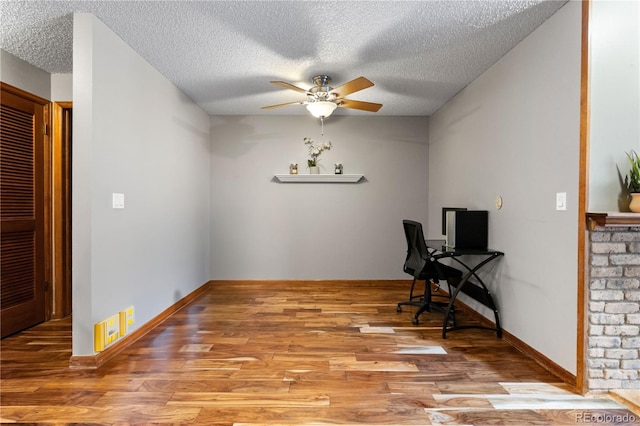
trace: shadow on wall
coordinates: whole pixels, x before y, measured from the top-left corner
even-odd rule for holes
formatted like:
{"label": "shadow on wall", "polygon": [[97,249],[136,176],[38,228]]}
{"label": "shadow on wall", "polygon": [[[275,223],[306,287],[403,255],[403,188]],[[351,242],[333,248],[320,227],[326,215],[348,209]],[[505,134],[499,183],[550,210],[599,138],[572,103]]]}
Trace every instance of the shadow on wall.
{"label": "shadow on wall", "polygon": [[180,117],[174,115],[172,118],[172,122],[182,129],[183,129],[188,133],[195,136],[201,140],[208,140],[209,134],[203,131],[188,121]]}
{"label": "shadow on wall", "polygon": [[211,135],[213,146],[212,150],[218,155],[228,158],[237,158],[241,157],[253,149],[258,143],[249,141],[253,140],[261,140],[270,138],[266,135],[256,135],[254,126],[242,123],[243,117],[235,116],[221,116],[215,118],[215,123],[211,127]]}
{"label": "shadow on wall", "polygon": [[257,133],[254,125],[244,123],[245,116],[215,116],[212,120],[212,124],[210,129],[212,142],[212,151],[218,156],[235,159],[242,157],[248,153],[260,143],[265,141],[272,142],[281,138],[283,135],[282,131],[265,133],[265,132]]}
{"label": "shadow on wall", "polygon": [[616,166],[618,174],[620,187],[620,191],[618,197],[618,208],[620,212],[630,212],[629,205],[631,201],[631,197],[629,189],[625,183],[625,179],[620,171],[620,169]]}

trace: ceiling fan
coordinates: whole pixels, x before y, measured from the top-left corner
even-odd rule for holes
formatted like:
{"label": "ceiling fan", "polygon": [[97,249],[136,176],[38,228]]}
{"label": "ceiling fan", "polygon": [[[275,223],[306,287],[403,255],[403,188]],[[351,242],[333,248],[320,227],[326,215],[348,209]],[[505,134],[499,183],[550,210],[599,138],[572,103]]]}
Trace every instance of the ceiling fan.
{"label": "ceiling fan", "polygon": [[314,86],[307,90],[301,88],[286,82],[280,81],[270,81],[272,83],[288,89],[307,94],[307,100],[280,104],[262,107],[261,109],[272,109],[294,105],[305,105],[309,112],[316,117],[323,119],[331,115],[334,110],[338,107],[355,109],[373,112],[377,112],[382,106],[382,104],[360,101],[345,99],[345,96],[373,86],[375,84],[364,77],[359,77],[335,88],[328,86],[332,79],[326,75],[316,75],[311,80]]}

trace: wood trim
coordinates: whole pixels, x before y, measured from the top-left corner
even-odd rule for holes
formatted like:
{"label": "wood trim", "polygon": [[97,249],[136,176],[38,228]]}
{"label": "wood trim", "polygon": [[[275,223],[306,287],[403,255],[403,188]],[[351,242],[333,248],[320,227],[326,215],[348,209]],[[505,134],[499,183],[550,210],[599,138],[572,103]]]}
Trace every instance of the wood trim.
{"label": "wood trim", "polygon": [[560,378],[567,384],[573,387],[574,389],[577,388],[577,377],[538,351],[534,349],[513,335],[503,330],[503,338],[515,348],[519,351],[533,360],[552,374]]}
{"label": "wood trim", "polygon": [[44,230],[43,234],[44,244],[44,267],[45,275],[44,279],[45,287],[45,320],[51,320],[53,303],[52,280],[52,224],[51,220],[52,214],[52,150],[51,125],[52,121],[51,116],[51,103],[49,101],[43,106],[44,112],[44,122],[46,127],[44,131],[43,160],[43,182],[44,188],[43,192],[44,204],[43,208],[44,224]]}
{"label": "wood trim", "polygon": [[373,286],[378,286],[382,283],[391,286],[399,286],[397,285],[405,286],[408,290],[412,282],[411,280],[403,279],[383,280],[379,279],[372,280],[356,279],[325,280],[319,279],[320,280],[309,279],[305,280],[293,279],[272,280],[258,279],[243,279],[239,280],[210,280],[209,282],[211,286],[223,285],[229,283],[245,283],[249,284],[256,283],[278,285],[276,284],[284,282],[291,283],[307,283],[320,282],[324,284],[339,283],[345,283],[345,282],[357,284],[361,286],[365,284],[369,283]]}
{"label": "wood trim", "polygon": [[634,393],[639,391],[638,390],[630,389],[624,389],[620,390],[611,390],[605,395],[625,405],[636,415],[640,416],[640,400],[636,394]]}
{"label": "wood trim", "polygon": [[68,121],[68,112],[72,107],[72,102],[54,102],[52,108],[52,189],[53,193],[52,206],[52,261],[53,265],[52,276],[53,295],[52,318],[61,319],[71,314],[71,281],[70,276],[71,260],[71,211],[70,207],[71,193],[70,159],[71,148],[69,135],[62,132],[70,132],[70,125]]}
{"label": "wood trim", "polygon": [[586,218],[585,214],[588,206],[589,149],[590,104],[589,91],[589,22],[590,0],[584,0],[582,4],[581,60],[580,101],[579,181],[578,196],[577,262],[577,345],[576,376],[575,387],[577,392],[582,394],[586,393],[586,373],[587,333],[586,314],[587,309],[586,286],[586,270],[588,263],[588,256],[586,248]]}
{"label": "wood trim", "polygon": [[13,86],[3,82],[0,82],[0,88],[3,90],[26,99],[44,106],[50,104],[50,101],[46,99],[33,94]]}
{"label": "wood trim", "polygon": [[151,331],[157,326],[178,311],[195,300],[210,288],[211,280],[160,313],[155,317],[131,333],[120,339],[114,344],[98,354],[82,356],[72,356],[70,360],[70,367],[78,369],[94,369],[98,368],[121,353],[131,345]]}
{"label": "wood trim", "polygon": [[622,213],[614,212],[612,213],[586,213],[586,226],[588,230],[593,231],[596,227],[615,226],[640,226],[640,213]]}

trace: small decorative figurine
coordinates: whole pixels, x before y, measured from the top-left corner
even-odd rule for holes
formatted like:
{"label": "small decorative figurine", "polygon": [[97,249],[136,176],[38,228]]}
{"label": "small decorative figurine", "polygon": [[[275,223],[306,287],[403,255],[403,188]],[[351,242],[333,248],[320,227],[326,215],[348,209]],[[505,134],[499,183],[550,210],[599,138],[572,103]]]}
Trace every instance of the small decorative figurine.
{"label": "small decorative figurine", "polygon": [[343,167],[342,163],[335,163],[334,167],[335,169],[335,174],[343,174]]}
{"label": "small decorative figurine", "polygon": [[289,168],[290,174],[294,175],[298,174],[298,164],[296,163],[290,163],[290,167]]}

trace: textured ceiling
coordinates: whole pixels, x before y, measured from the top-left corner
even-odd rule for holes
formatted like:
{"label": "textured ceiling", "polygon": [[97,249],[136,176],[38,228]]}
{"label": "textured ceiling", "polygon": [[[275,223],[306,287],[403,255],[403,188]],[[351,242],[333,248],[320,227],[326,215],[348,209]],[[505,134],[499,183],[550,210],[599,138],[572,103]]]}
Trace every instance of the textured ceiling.
{"label": "textured ceiling", "polygon": [[[92,12],[158,70],[212,115],[244,115],[307,114],[302,106],[263,111],[260,106],[303,100],[305,95],[270,84],[269,80],[282,80],[306,89],[312,86],[310,78],[318,73],[332,76],[334,87],[362,75],[374,82],[375,86],[353,94],[346,98],[384,104],[378,115],[430,115],[559,9],[566,1],[531,0],[485,1],[103,1],[2,1],[0,5],[1,48],[50,73],[72,73],[72,12]],[[368,115],[372,113],[339,108],[334,114]]]}

